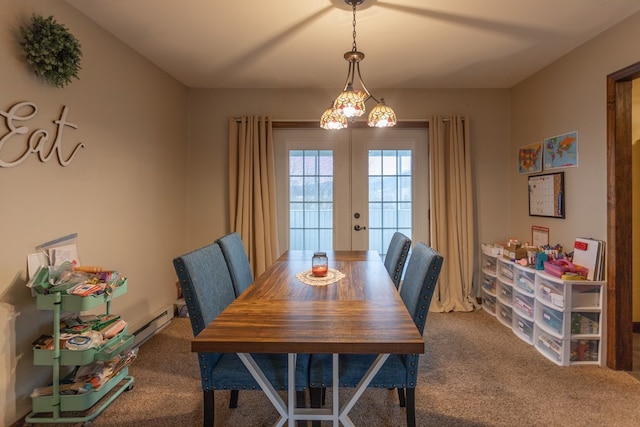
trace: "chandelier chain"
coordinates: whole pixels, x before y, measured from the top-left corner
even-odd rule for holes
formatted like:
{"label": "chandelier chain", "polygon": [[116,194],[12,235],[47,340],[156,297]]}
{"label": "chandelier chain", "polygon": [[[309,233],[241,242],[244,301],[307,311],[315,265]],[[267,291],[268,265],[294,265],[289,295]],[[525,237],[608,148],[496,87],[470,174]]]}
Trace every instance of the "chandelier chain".
{"label": "chandelier chain", "polygon": [[[379,102],[370,92],[365,85],[360,72],[360,64],[365,55],[357,49],[356,16],[356,7],[366,0],[343,0],[352,6],[353,19],[352,19],[353,33],[352,51],[344,54],[344,58],[349,63],[346,80],[343,88],[339,95],[323,113],[320,120],[320,127],[324,129],[340,129],[348,127],[348,121],[354,121],[365,113],[365,103],[372,98],[377,104],[369,114],[367,122],[368,126],[381,128],[392,127],[396,125],[397,119],[394,111],[386,105],[382,97]],[[353,84],[356,76],[362,89],[354,89]]]}
{"label": "chandelier chain", "polygon": [[353,19],[352,23],[353,27],[353,35],[352,52],[356,52],[357,51],[356,38],[356,1],[353,1],[352,5],[353,13]]}

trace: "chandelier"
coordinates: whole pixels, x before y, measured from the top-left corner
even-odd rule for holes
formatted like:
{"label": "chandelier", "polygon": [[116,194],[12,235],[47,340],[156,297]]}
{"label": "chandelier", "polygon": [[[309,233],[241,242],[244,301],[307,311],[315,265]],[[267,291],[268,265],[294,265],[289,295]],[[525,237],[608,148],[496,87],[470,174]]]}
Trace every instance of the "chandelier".
{"label": "chandelier", "polygon": [[[365,0],[343,0],[353,8],[353,37],[352,50],[344,54],[344,58],[349,63],[346,81],[342,91],[329,107],[322,115],[320,121],[320,127],[324,129],[340,129],[348,127],[348,120],[354,121],[365,113],[365,103],[372,98],[377,104],[369,114],[367,122],[369,127],[393,127],[397,121],[394,111],[386,105],[382,97],[379,102],[367,88],[362,79],[359,65],[365,56],[363,52],[357,50],[356,39],[356,6],[362,4]],[[354,89],[354,80],[357,77],[361,89]]]}

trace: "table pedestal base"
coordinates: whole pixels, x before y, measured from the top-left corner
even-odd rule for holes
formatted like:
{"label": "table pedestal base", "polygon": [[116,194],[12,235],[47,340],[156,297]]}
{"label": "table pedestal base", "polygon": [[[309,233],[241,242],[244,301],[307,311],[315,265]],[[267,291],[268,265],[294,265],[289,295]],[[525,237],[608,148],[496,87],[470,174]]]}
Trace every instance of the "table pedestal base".
{"label": "table pedestal base", "polygon": [[281,427],[288,421],[288,426],[293,427],[296,420],[332,420],[334,427],[338,427],[341,422],[344,427],[355,427],[348,414],[387,359],[390,354],[379,354],[373,363],[356,387],[352,397],[341,407],[339,403],[339,354],[333,354],[332,361],[333,373],[332,408],[296,408],[295,374],[296,370],[296,353],[288,353],[288,403],[286,403],[266,377],[249,353],[237,353],[240,359],[258,383],[280,415],[279,419],[275,426]]}

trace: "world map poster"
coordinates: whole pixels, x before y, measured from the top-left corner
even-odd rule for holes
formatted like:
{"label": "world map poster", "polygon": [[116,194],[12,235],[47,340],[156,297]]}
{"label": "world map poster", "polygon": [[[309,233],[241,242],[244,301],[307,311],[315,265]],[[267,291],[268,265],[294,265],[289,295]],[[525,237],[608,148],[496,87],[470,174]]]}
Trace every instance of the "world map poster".
{"label": "world map poster", "polygon": [[544,139],[544,168],[545,170],[569,167],[574,167],[578,166],[578,137],[577,130],[569,133],[564,134]]}

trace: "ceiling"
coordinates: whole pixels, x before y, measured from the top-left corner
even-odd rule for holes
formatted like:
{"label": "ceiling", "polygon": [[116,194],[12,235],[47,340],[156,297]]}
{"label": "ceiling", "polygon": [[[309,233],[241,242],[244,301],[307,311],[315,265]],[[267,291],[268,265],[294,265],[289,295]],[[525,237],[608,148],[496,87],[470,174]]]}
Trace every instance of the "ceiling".
{"label": "ceiling", "polygon": [[[342,55],[352,49],[352,9],[344,0],[91,0],[66,0],[69,4],[189,88],[342,88],[346,77],[347,63]],[[639,10],[639,0],[366,0],[357,10],[356,19],[357,48],[367,56],[360,65],[363,78],[368,88],[509,88]]]}

